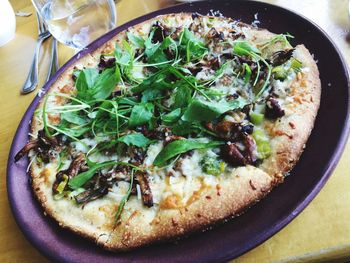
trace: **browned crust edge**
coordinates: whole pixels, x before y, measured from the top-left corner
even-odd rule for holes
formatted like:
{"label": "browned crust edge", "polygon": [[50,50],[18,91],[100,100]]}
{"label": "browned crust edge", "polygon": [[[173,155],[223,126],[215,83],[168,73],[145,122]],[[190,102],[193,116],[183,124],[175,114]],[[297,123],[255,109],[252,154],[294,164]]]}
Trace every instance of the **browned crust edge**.
{"label": "browned crust edge", "polygon": [[275,138],[272,141],[272,154],[269,158],[265,160],[260,168],[281,181],[283,180],[283,176],[293,168],[299,159],[305,147],[307,141],[312,131],[320,103],[321,93],[321,84],[319,76],[319,72],[316,63],[311,55],[304,45],[298,45],[296,48],[295,57],[301,61],[309,70],[307,73],[300,73],[297,77],[297,81],[292,84],[292,88],[294,95],[294,102],[288,106],[288,110],[292,113],[283,117],[273,125],[267,124],[267,129],[270,130],[270,134]]}

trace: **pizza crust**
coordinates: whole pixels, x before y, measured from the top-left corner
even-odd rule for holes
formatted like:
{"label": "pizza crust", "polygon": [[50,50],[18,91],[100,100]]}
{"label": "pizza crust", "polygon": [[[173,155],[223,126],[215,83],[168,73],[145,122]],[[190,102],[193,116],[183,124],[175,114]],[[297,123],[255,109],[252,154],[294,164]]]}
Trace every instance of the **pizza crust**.
{"label": "pizza crust", "polygon": [[197,230],[204,229],[214,223],[219,222],[232,216],[236,216],[265,196],[273,187],[273,178],[258,168],[251,166],[236,168],[230,176],[214,187],[207,187],[198,193],[197,200],[188,206],[180,208],[160,210],[150,223],[145,223],[145,217],[142,207],[135,213],[129,215],[125,215],[129,218],[123,218],[123,223],[115,228],[109,240],[101,245],[110,250],[120,249],[124,250],[159,241],[181,236]]}
{"label": "pizza crust", "polygon": [[[87,204],[82,208],[72,204],[70,200],[54,200],[51,187],[55,177],[54,170],[38,167],[35,163],[31,168],[32,186],[36,197],[44,209],[45,213],[57,221],[59,225],[91,240],[109,250],[119,251],[126,250],[164,240],[179,237],[194,231],[202,230],[220,221],[239,214],[262,198],[277,184],[283,181],[283,175],[291,169],[299,158],[312,128],[319,104],[321,89],[317,67],[312,57],[304,46],[298,46],[294,55],[310,69],[309,73],[302,75],[295,87],[295,95],[303,97],[300,104],[296,101],[290,112],[292,116],[287,115],[283,117],[275,124],[269,124],[270,135],[280,133],[271,142],[273,151],[271,156],[263,162],[260,168],[250,166],[235,168],[231,174],[222,179],[215,185],[205,185],[193,191],[193,200],[186,206],[175,207],[170,198],[168,204],[159,204],[163,209],[145,208],[137,198],[133,196],[129,199],[121,216],[121,223],[116,225],[114,217],[119,205],[111,198],[103,198]],[[95,51],[78,60],[75,65],[68,68],[50,88],[49,93],[58,91],[69,94],[72,90],[62,88],[66,86],[73,86],[72,74],[75,68],[81,69],[85,66],[97,66],[100,54],[114,48],[111,44],[115,41],[120,42],[126,36],[125,31],[120,33]],[[148,32],[152,22],[160,19],[172,19],[180,24],[186,24],[191,18],[191,14],[170,14],[146,21],[129,29],[137,33]],[[251,28],[252,34],[257,42],[267,39],[275,35],[265,30],[258,30]],[[32,134],[36,135],[43,125],[41,119],[34,116],[31,125]],[[50,103],[63,105],[64,101]],[[43,100],[38,107],[43,106]]]}
{"label": "pizza crust", "polygon": [[319,78],[319,74],[317,66],[313,58],[304,45],[298,45],[294,52],[294,57],[301,61],[308,71],[303,73],[298,73],[296,81],[292,84],[293,102],[288,105],[286,111],[286,115],[281,118],[275,123],[268,123],[264,126],[270,133],[272,140],[270,140],[272,152],[271,156],[264,161],[261,168],[269,174],[275,177],[277,180],[282,181],[285,174],[291,170],[299,159],[302,153],[306,143],[312,131],[320,103],[321,91],[321,83]]}

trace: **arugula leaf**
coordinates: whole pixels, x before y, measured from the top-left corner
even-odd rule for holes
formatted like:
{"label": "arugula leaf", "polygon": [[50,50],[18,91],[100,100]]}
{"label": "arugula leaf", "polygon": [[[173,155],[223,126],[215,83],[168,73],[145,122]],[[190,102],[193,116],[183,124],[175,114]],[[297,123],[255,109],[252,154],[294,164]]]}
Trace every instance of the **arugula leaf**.
{"label": "arugula leaf", "polygon": [[182,109],[178,108],[174,110],[169,113],[162,116],[162,120],[166,123],[171,123],[177,120],[178,120],[181,115],[181,110]]}
{"label": "arugula leaf", "polygon": [[99,74],[97,69],[88,68],[86,69],[81,70],[79,74],[75,84],[77,89],[77,97],[85,100],[89,100],[90,97],[88,93],[90,89],[92,89],[97,79]]}
{"label": "arugula leaf", "polygon": [[163,149],[156,157],[153,163],[154,165],[159,167],[164,166],[167,162],[168,161],[174,157],[182,153],[184,153],[194,149],[201,149],[217,147],[218,146],[224,144],[224,142],[219,141],[203,142],[203,138],[198,138],[196,139],[191,139],[177,140],[170,143],[166,146]]}
{"label": "arugula leaf", "polygon": [[[116,62],[122,66],[125,66],[129,64],[132,58],[132,54],[130,52],[126,52],[121,49],[120,45],[116,43],[115,46],[115,50],[114,54],[116,59]],[[123,43],[124,45],[124,42]]]}
{"label": "arugula leaf", "polygon": [[186,85],[180,85],[174,94],[174,104],[171,106],[174,108],[183,108],[188,106],[192,99],[192,89]]}
{"label": "arugula leaf", "polygon": [[218,117],[222,114],[230,110],[235,110],[233,109],[241,108],[247,104],[245,100],[241,98],[231,101],[227,101],[225,100],[217,102],[209,101],[204,101],[196,99],[192,101],[186,110],[183,116],[182,115],[182,120],[190,122],[197,121],[210,121]]}
{"label": "arugula leaf", "polygon": [[130,32],[127,32],[127,36],[129,41],[137,48],[144,48],[145,46],[145,41],[142,37],[135,35]]}
{"label": "arugula leaf", "polygon": [[170,49],[174,50],[176,54],[176,52],[177,46],[175,41],[169,36],[165,38],[160,45],[153,46],[152,48],[147,50],[147,46],[145,53],[148,59],[148,62],[151,63],[159,63],[168,61],[168,58],[164,51],[165,50],[169,48]]}
{"label": "arugula leaf", "polygon": [[141,102],[147,102],[152,101],[161,97],[161,91],[158,89],[150,88],[143,91],[142,95]]}
{"label": "arugula leaf", "polygon": [[92,178],[97,171],[103,168],[114,165],[123,165],[131,167],[136,170],[142,170],[138,168],[138,167],[128,163],[124,162],[112,161],[108,161],[100,163],[96,163],[91,161],[87,158],[87,162],[89,166],[89,170],[85,172],[81,173],[74,177],[69,180],[68,185],[71,189],[75,190],[81,187],[88,181]]}
{"label": "arugula leaf", "polygon": [[194,58],[199,58],[203,56],[207,51],[207,49],[202,41],[195,36],[191,31],[186,28],[185,28],[180,37],[180,51],[186,58],[187,63],[191,61],[193,57]]}
{"label": "arugula leaf", "polygon": [[81,136],[90,130],[90,127],[82,127],[76,128],[64,126],[61,123],[58,127],[59,130],[60,128],[60,132],[70,137],[74,137],[77,138]]}
{"label": "arugula leaf", "polygon": [[120,75],[118,79],[118,77],[115,73],[115,68],[108,68],[99,74],[97,69],[85,69],[81,71],[76,82],[77,93],[77,97],[83,100],[88,102],[97,99],[105,99],[110,96],[116,85],[120,80]]}
{"label": "arugula leaf", "polygon": [[123,45],[123,50],[117,43],[115,46],[115,50],[114,54],[116,59],[116,75],[118,79],[119,75],[123,77],[125,81],[127,81],[131,83],[138,83],[141,81],[135,76],[134,67],[134,62],[135,52],[133,47],[125,40],[124,39],[122,43]]}
{"label": "arugula leaf", "polygon": [[[251,77],[252,71],[251,69],[247,63],[243,63],[244,72],[245,76],[244,79],[245,83],[248,83]],[[258,74],[257,74],[258,76],[260,75]]]}
{"label": "arugula leaf", "polygon": [[127,192],[120,202],[118,206],[118,208],[117,212],[115,216],[115,222],[117,223],[119,220],[122,212],[126,203],[129,198],[133,187],[134,173],[134,168],[131,172],[129,188],[128,188]]}
{"label": "arugula leaf", "polygon": [[251,56],[255,54],[260,54],[260,50],[250,44],[249,42],[245,41],[236,41],[234,44],[233,48],[233,52],[237,55],[242,56]]}
{"label": "arugula leaf", "polygon": [[61,114],[61,120],[66,120],[68,122],[78,125],[83,125],[87,123],[88,122],[86,118],[82,117],[78,112],[65,112]]}
{"label": "arugula leaf", "polygon": [[141,133],[132,133],[121,137],[117,140],[120,142],[122,142],[129,146],[129,145],[133,145],[139,147],[145,147],[151,143],[151,140],[150,140]]}
{"label": "arugula leaf", "polygon": [[155,29],[153,29],[149,34],[148,38],[146,39],[144,43],[145,47],[145,55],[148,57],[152,56],[158,48],[160,45],[160,43],[153,43],[152,41],[155,31]]}
{"label": "arugula leaf", "polygon": [[69,180],[68,184],[71,189],[75,190],[84,185],[87,181],[91,179],[97,171],[105,167],[110,166],[116,164],[116,162],[114,161],[109,161],[97,164],[96,164],[89,169],[88,171],[81,173]]}
{"label": "arugula leaf", "polygon": [[129,121],[129,126],[132,127],[133,127],[141,125],[148,123],[151,119],[153,115],[154,107],[154,105],[150,103],[140,103],[142,104],[135,105],[132,110]]}
{"label": "arugula leaf", "polygon": [[198,130],[192,126],[192,123],[183,121],[180,118],[179,122],[172,126],[172,130],[173,134],[181,136],[187,135],[193,133]]}
{"label": "arugula leaf", "polygon": [[134,93],[140,93],[146,90],[147,89],[163,89],[172,88],[173,86],[172,84],[166,81],[166,80],[169,76],[169,67],[165,67],[165,68],[150,76],[143,80],[139,85],[132,88],[131,91]]}
{"label": "arugula leaf", "polygon": [[120,104],[129,105],[133,106],[138,104],[138,102],[136,98],[134,97],[122,97],[122,98],[118,100],[119,105]]}
{"label": "arugula leaf", "polygon": [[121,80],[117,78],[114,68],[109,68],[105,70],[97,77],[97,78],[95,83],[92,89],[90,89],[92,97],[92,98],[102,100],[108,98],[111,94],[115,88],[116,84]]}

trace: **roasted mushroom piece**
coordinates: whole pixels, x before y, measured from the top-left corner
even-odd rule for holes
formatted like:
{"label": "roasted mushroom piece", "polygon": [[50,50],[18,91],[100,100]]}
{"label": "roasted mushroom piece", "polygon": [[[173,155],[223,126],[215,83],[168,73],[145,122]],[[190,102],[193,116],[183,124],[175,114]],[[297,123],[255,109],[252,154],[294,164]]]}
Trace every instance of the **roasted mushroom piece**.
{"label": "roasted mushroom piece", "polygon": [[54,194],[58,194],[59,193],[58,188],[61,182],[64,180],[65,176],[67,176],[69,180],[70,179],[76,176],[80,171],[84,171],[88,169],[87,168],[85,165],[86,161],[85,159],[85,155],[82,153],[80,153],[71,163],[68,169],[67,170],[63,170],[57,173],[55,182],[53,183],[52,190]]}
{"label": "roasted mushroom piece", "polygon": [[96,174],[95,178],[97,178],[90,184],[93,186],[88,189],[74,197],[77,203],[80,204],[85,204],[91,201],[95,200],[104,196],[107,195],[111,186],[111,182],[110,182],[104,177],[99,174]]}
{"label": "roasted mushroom piece", "polygon": [[98,65],[99,70],[102,71],[107,68],[111,68],[115,66],[116,59],[114,58],[116,57],[110,57],[103,55],[100,56],[100,61]]}
{"label": "roasted mushroom piece", "polygon": [[235,166],[241,166],[246,164],[246,159],[239,149],[238,149],[237,145],[233,143],[228,143],[230,144],[226,144],[221,147],[221,157],[226,161],[232,165]]}
{"label": "roasted mushroom piece", "polygon": [[37,139],[29,141],[17,154],[16,154],[14,158],[16,163],[18,161],[31,150],[36,148],[38,145],[38,139]]}
{"label": "roasted mushroom piece", "polygon": [[270,97],[267,101],[266,103],[265,116],[269,119],[276,119],[284,116],[285,115],[285,111],[283,110],[278,102],[275,98]]}
{"label": "roasted mushroom piece", "polygon": [[56,156],[50,152],[53,150],[58,151],[60,147],[60,143],[58,139],[55,137],[47,137],[44,130],[40,130],[39,132],[38,130],[38,138],[30,141],[15,155],[15,162],[19,161],[23,156],[27,154],[30,150],[34,150],[42,160],[47,164],[50,160],[50,156]]}
{"label": "roasted mushroom piece", "polygon": [[135,174],[135,176],[136,180],[140,186],[143,204],[148,207],[152,207],[153,205],[153,197],[149,183],[147,175],[147,173],[139,171]]}
{"label": "roasted mushroom piece", "polygon": [[287,62],[292,56],[295,49],[290,49],[288,50],[284,50],[278,51],[272,54],[271,58],[270,59],[271,62],[273,67],[281,65]]}
{"label": "roasted mushroom piece", "polygon": [[165,38],[171,34],[169,33],[171,33],[169,28],[160,22],[158,20],[153,26],[154,33],[152,39],[151,38],[152,43],[162,42],[164,39]]}

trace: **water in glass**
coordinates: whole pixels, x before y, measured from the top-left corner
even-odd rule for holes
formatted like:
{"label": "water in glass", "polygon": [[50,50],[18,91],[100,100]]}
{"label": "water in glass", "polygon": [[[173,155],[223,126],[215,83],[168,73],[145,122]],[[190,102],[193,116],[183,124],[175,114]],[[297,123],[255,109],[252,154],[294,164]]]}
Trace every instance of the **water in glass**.
{"label": "water in glass", "polygon": [[115,8],[113,0],[52,0],[43,5],[40,13],[48,26],[48,29],[57,40],[76,49],[81,49],[103,34],[114,28],[116,19]]}

